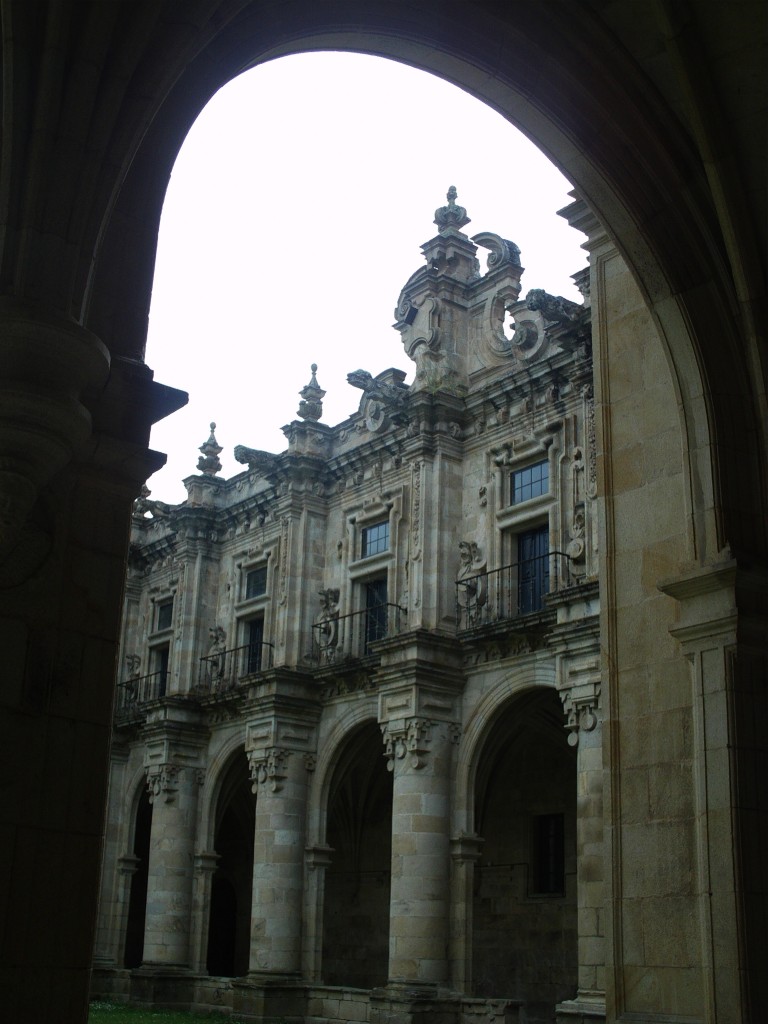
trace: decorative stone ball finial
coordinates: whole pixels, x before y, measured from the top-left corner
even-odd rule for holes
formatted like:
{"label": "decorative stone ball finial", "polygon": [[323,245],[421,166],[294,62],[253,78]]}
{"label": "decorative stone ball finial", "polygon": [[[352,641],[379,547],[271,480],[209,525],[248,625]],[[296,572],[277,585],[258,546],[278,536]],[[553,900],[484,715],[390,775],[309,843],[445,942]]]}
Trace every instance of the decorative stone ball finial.
{"label": "decorative stone ball finial", "polygon": [[434,222],[438,227],[441,232],[449,228],[460,229],[470,222],[470,219],[465,208],[456,204],[457,192],[456,187],[452,185],[449,188],[446,197],[448,201],[448,205],[438,208],[435,212],[435,217]]}
{"label": "decorative stone ball finial", "polygon": [[211,421],[210,428],[210,435],[206,442],[198,449],[202,454],[197,463],[197,469],[205,475],[213,478],[222,469],[222,465],[218,457],[223,449],[218,443],[215,436],[216,423]]}
{"label": "decorative stone ball finial", "polygon": [[316,376],[317,364],[313,363],[311,367],[311,380],[300,392],[301,400],[297,415],[305,420],[314,421],[320,420],[323,411],[322,400],[326,393],[319,385]]}

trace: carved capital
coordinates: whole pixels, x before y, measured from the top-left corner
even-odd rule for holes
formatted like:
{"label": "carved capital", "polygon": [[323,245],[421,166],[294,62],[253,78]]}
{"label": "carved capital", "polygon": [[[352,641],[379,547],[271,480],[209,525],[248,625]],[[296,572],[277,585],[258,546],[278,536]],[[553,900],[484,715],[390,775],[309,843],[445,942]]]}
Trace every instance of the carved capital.
{"label": "carved capital", "polygon": [[600,698],[601,688],[599,682],[595,682],[590,686],[582,686],[577,689],[562,691],[560,694],[566,718],[565,727],[568,731],[568,743],[572,746],[578,746],[580,731],[591,732],[597,727],[600,717]]}
{"label": "carved capital", "polygon": [[418,769],[424,767],[430,746],[432,723],[427,719],[413,718],[397,723],[385,724],[381,726],[387,761],[387,769],[393,772],[396,760],[402,760],[408,757],[411,767]]}
{"label": "carved capital", "polygon": [[154,804],[157,799],[161,797],[165,803],[172,803],[175,799],[179,786],[179,780],[180,766],[173,764],[154,765],[147,768],[147,788],[150,803]]}
{"label": "carved capital", "polygon": [[268,787],[271,792],[279,792],[287,775],[287,761],[291,751],[274,747],[263,753],[252,751],[248,753],[251,785],[253,794],[257,794],[260,787]]}

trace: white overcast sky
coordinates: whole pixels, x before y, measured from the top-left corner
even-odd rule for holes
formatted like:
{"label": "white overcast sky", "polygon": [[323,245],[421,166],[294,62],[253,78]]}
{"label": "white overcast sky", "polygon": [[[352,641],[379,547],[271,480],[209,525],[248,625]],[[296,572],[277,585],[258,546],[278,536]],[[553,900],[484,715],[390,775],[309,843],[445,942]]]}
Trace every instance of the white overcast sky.
{"label": "white overcast sky", "polygon": [[168,465],[147,481],[154,498],[175,503],[187,497],[180,480],[197,472],[198,449],[215,420],[224,478],[244,470],[231,456],[236,444],[278,452],[287,446],[280,428],[296,418],[300,389],[309,382],[311,362],[318,363],[318,381],[326,391],[323,421],[333,425],[355,411],[362,394],[346,383],[346,373],[359,368],[375,373],[392,366],[413,370],[391,325],[400,289],[424,261],[419,247],[437,232],[432,220],[451,184],[472,221],[465,232],[493,231],[519,245],[523,267],[522,294],[535,287],[581,301],[569,276],[587,265],[581,236],[555,213],[569,202],[570,184],[532,143],[494,111],[455,87],[431,75],[391,61],[349,53],[311,53],[282,58],[257,67],[225,86],[202,111],[180,151],[169,185],[161,221],[146,358],[158,381],[190,392],[189,405],[152,428],[151,447],[168,454]]}

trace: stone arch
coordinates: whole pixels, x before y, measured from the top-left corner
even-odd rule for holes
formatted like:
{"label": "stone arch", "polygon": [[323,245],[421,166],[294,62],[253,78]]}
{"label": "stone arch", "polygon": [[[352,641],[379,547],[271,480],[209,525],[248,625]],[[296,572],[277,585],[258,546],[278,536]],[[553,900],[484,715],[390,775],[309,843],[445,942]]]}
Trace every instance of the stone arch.
{"label": "stone arch", "polygon": [[[326,839],[326,814],[328,794],[335,765],[345,741],[353,732],[364,724],[377,722],[376,709],[373,701],[355,701],[352,706],[345,708],[320,746],[316,767],[312,777],[309,799],[309,817],[308,832],[310,845],[314,844],[323,845]],[[384,752],[382,743],[382,759]]]}
{"label": "stone arch", "polygon": [[143,957],[144,931],[148,885],[149,849],[151,832],[152,808],[147,790],[145,773],[143,769],[135,774],[128,792],[134,793],[129,804],[130,810],[127,827],[128,837],[126,848],[128,855],[136,858],[135,869],[130,879],[124,927],[125,931],[119,938],[121,963],[128,968],[140,967]]}
{"label": "stone arch", "polygon": [[[697,175],[696,156],[666,108],[655,102],[641,71],[616,52],[604,26],[587,18],[575,21],[555,9],[518,11],[509,21],[492,19],[473,7],[470,26],[460,15],[436,18],[429,11],[396,4],[334,5],[332,21],[323,5],[288,10],[265,27],[258,3],[252,2],[218,26],[215,38],[198,38],[195,54],[185,53],[174,86],[156,98],[150,125],[131,155],[130,166],[112,208],[104,211],[94,275],[82,284],[84,321],[118,354],[136,357],[143,349],[157,225],[169,172],[187,129],[208,98],[234,74],[261,61],[308,49],[350,49],[392,57],[444,77],[488,103],[523,130],[574,182],[618,244],[638,280],[659,327],[680,387],[690,474],[696,559],[712,557],[726,541],[764,546],[765,536],[743,537],[735,521],[729,522],[728,509],[738,477],[741,503],[760,478],[760,461],[738,440],[762,422],[755,404],[746,401],[735,413],[721,406],[728,394],[751,392],[739,334],[751,325],[739,321],[721,226],[703,191],[690,187]],[[500,48],[515,57],[492,69],[487,56]],[[703,310],[697,288],[710,288],[712,300]],[[631,163],[623,159],[628,146],[637,156]],[[729,451],[726,460],[717,457],[723,445]],[[546,85],[539,71],[548,68]]]}
{"label": "stone arch", "polygon": [[231,977],[246,975],[249,963],[256,797],[252,793],[246,765],[238,765],[238,754],[245,758],[242,740],[238,745],[229,744],[228,758],[219,752],[216,784],[211,795],[209,814],[212,841],[207,849],[217,853],[217,862],[210,879],[210,890],[201,902],[205,905],[202,924],[207,925],[205,962],[209,975]]}
{"label": "stone arch", "polygon": [[474,816],[474,791],[478,757],[499,714],[511,701],[522,694],[542,688],[554,689],[555,685],[555,669],[551,662],[522,666],[501,677],[488,693],[474,706],[462,733],[457,754],[453,832],[457,835],[472,833]]}
{"label": "stone arch", "polygon": [[323,790],[325,847],[328,852],[324,875],[324,889],[318,923],[320,955],[318,964],[324,984],[369,988],[386,983],[388,967],[392,816],[392,775],[387,770],[383,754],[380,728],[374,715],[359,713],[345,716],[345,728],[338,727],[331,754],[327,760]]}
{"label": "stone arch", "polygon": [[216,807],[226,769],[239,750],[243,756],[243,772],[247,779],[249,770],[244,748],[245,737],[241,734],[237,734],[228,738],[215,753],[208,765],[200,798],[201,811],[200,816],[200,827],[198,832],[200,852],[213,849]]}

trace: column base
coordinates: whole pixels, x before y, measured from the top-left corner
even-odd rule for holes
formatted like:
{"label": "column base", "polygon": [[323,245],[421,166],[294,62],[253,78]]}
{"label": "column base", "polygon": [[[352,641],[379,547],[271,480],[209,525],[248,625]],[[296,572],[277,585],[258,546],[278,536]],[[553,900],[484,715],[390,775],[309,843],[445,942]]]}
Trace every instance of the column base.
{"label": "column base", "polygon": [[575,999],[564,1001],[556,1005],[556,1024],[593,1024],[606,1018],[605,994],[601,992],[580,992]]}
{"label": "column base", "polygon": [[308,995],[306,982],[302,982],[299,975],[262,972],[251,972],[245,978],[232,980],[231,984],[233,996],[231,1012],[244,1022],[260,1022],[260,1024],[288,1024],[288,1022],[303,1022],[306,1016]]}
{"label": "column base", "polygon": [[391,982],[384,988],[373,988],[370,993],[370,1024],[460,1024],[460,997],[455,993],[439,989],[437,985],[414,982]]}
{"label": "column base", "polygon": [[146,963],[131,972],[130,1001],[133,1004],[161,1009],[188,1010],[195,1004],[195,983],[197,976],[187,965]]}

